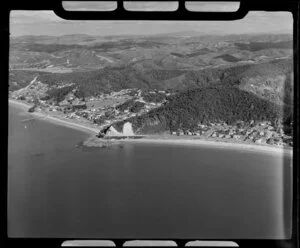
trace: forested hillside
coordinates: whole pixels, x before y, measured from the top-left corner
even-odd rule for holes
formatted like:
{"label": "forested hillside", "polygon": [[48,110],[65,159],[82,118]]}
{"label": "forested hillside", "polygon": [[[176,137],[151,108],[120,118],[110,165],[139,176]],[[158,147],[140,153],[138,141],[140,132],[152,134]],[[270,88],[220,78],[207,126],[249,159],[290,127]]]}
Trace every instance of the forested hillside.
{"label": "forested hillside", "polygon": [[111,92],[129,88],[136,88],[146,90],[156,89],[160,90],[183,91],[189,89],[201,88],[213,85],[218,85],[239,86],[241,90],[250,92],[262,98],[278,104],[291,104],[293,89],[293,64],[291,59],[284,59],[271,62],[246,65],[241,65],[233,67],[217,68],[211,68],[195,71],[154,69],[136,68],[134,66],[118,67],[107,67],[103,69],[83,72],[61,73],[52,73],[29,71],[17,71],[15,70],[10,73],[10,90],[16,90],[26,86],[34,77],[38,76],[38,80],[50,86],[57,85],[74,84],[77,88],[82,97],[93,96],[98,94]]}
{"label": "forested hillside", "polygon": [[[200,89],[189,90],[171,97],[168,103],[157,109],[153,110],[146,114],[138,117],[134,117],[127,120],[133,123],[133,127],[137,133],[153,133],[169,131],[175,131],[179,129],[188,130],[192,130],[196,127],[198,123],[204,123],[225,122],[229,124],[233,124],[237,121],[241,120],[246,122],[255,121],[262,121],[267,120],[275,122],[276,119],[283,118],[284,121],[290,122],[292,119],[291,108],[287,106],[283,108],[280,106],[258,97],[251,93],[243,91],[234,86],[230,87],[218,85],[218,86],[207,87]],[[119,129],[124,123],[120,122],[114,126]]]}
{"label": "forested hillside", "polygon": [[[156,36],[142,37],[129,36],[108,37],[77,35],[54,37],[43,36],[39,37],[31,36],[11,39],[10,48],[9,96],[17,100],[24,100],[31,103],[39,99],[44,108],[61,113],[66,118],[83,118],[100,127],[112,125],[121,130],[125,122],[130,121],[136,133],[144,134],[169,132],[182,130],[195,135],[201,135],[202,130],[195,130],[200,123],[207,124],[212,123],[235,125],[240,121],[247,123],[254,121],[259,126],[261,121],[271,121],[266,128],[274,134],[274,141],[266,134],[246,135],[254,142],[263,138],[271,144],[290,144],[292,135],[293,87],[294,83],[293,72],[293,36],[286,34],[229,35],[166,34]],[[218,137],[224,134],[218,133]]]}

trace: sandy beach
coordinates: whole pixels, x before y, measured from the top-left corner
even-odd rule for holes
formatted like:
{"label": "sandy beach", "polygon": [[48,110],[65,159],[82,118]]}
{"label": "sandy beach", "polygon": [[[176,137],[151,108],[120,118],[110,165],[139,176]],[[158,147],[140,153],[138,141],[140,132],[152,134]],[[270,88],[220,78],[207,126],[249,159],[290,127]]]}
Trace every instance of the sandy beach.
{"label": "sandy beach", "polygon": [[[192,146],[199,146],[214,147],[226,149],[244,150],[256,152],[270,153],[280,155],[284,155],[284,154],[292,156],[293,152],[293,148],[287,148],[279,147],[268,145],[246,144],[242,143],[234,143],[222,141],[199,139],[193,139],[189,137],[166,136],[152,135],[147,135],[143,138],[139,139],[124,139],[119,142],[126,143],[137,143],[144,144],[148,143],[155,144],[185,145]],[[99,129],[87,126],[83,124],[74,123],[70,120],[66,119],[62,119],[48,115],[49,114],[38,112],[33,112],[35,113],[30,113],[30,115],[41,118],[41,120],[49,121],[53,123],[76,129],[82,131],[86,132],[92,135],[98,134]],[[16,106],[25,110],[32,106],[28,104],[14,100],[9,99],[9,104]],[[99,144],[104,142],[100,139],[99,139]],[[93,143],[95,143],[95,139],[93,139]],[[111,142],[115,142],[113,139]]]}
{"label": "sandy beach", "polygon": [[[66,119],[59,119],[61,118],[51,116],[45,113],[38,112],[34,112],[32,113],[28,113],[34,117],[38,117],[42,120],[48,121],[53,123],[56,124],[61,125],[72,128],[89,133],[90,134],[97,134],[99,133],[99,129],[90,127],[80,124],[75,123],[70,120]],[[12,105],[20,108],[27,111],[29,107],[34,106],[32,105],[26,104],[18,101],[9,99],[9,104],[13,104]]]}
{"label": "sandy beach", "polygon": [[278,155],[288,155],[292,156],[293,152],[292,148],[287,148],[268,146],[252,144],[234,143],[225,142],[219,141],[208,140],[194,139],[163,139],[147,137],[140,139],[126,139],[121,142],[130,143],[144,143],[161,144],[180,145],[197,146],[214,147],[226,149],[243,150],[249,151],[266,153],[270,153]]}

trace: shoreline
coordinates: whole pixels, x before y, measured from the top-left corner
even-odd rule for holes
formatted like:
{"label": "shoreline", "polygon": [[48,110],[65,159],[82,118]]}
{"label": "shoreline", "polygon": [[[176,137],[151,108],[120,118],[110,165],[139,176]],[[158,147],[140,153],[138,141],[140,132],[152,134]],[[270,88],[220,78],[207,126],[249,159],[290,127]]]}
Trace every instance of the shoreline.
{"label": "shoreline", "polygon": [[[278,147],[267,145],[248,144],[239,142],[235,142],[215,140],[210,140],[201,138],[193,139],[185,137],[180,138],[171,136],[144,135],[144,137],[139,139],[131,139],[129,138],[120,140],[116,140],[112,139],[104,142],[116,143],[120,142],[125,143],[140,143],[145,144],[149,143],[154,144],[168,144],[173,145],[196,146],[215,147],[219,148],[228,149],[243,150],[267,153],[280,154],[282,155],[287,154],[293,155],[293,148]],[[95,128],[89,127],[83,124],[78,124],[73,122],[69,120],[64,120],[57,117],[53,117],[48,114],[40,112],[34,112],[29,114],[36,117],[45,117],[40,120],[48,121],[58,125],[63,125],[63,126],[83,131],[91,135],[98,134],[99,130]],[[22,108],[25,112],[27,110],[34,105],[32,105],[15,100],[9,99],[9,103],[16,107]],[[99,144],[103,144],[103,139],[99,139]],[[95,139],[93,139],[93,146],[98,147],[95,143]],[[84,141],[88,143],[88,140]]]}
{"label": "shoreline", "polygon": [[[34,112],[32,113],[27,113],[29,114],[36,117],[40,117],[38,119],[50,122],[55,124],[60,125],[71,128],[88,133],[89,134],[98,134],[99,130],[99,129],[94,128],[86,126],[82,124],[78,124],[70,121],[66,119],[66,120],[55,117],[45,113],[39,112]],[[27,111],[28,109],[29,108],[33,106],[34,105],[31,105],[14,100],[9,99],[9,104],[12,104],[13,106],[21,108],[22,110]]]}
{"label": "shoreline", "polygon": [[148,137],[140,139],[126,139],[121,142],[128,143],[139,143],[162,144],[177,145],[188,146],[197,146],[210,147],[214,147],[222,149],[228,149],[242,151],[269,153],[280,155],[284,155],[284,154],[293,156],[293,149],[291,148],[276,147],[260,145],[240,143],[235,143],[220,141],[200,139],[186,139],[156,138],[158,137],[153,138],[148,136]]}

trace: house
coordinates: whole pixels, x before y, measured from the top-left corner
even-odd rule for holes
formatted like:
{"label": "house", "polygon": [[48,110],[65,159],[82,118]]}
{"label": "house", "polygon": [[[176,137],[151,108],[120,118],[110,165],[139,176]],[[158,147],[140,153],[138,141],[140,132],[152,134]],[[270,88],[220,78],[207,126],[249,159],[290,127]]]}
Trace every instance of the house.
{"label": "house", "polygon": [[273,135],[274,134],[270,131],[267,131],[265,137],[267,138],[265,139],[270,139]]}
{"label": "house", "polygon": [[63,101],[59,102],[59,106],[64,107],[71,105],[70,104],[65,98]]}
{"label": "house", "polygon": [[70,116],[68,117],[73,119],[75,116],[76,118],[75,113],[73,113],[69,115]]}
{"label": "house", "polygon": [[262,122],[261,121],[260,126],[267,126],[271,124],[270,122],[266,121]]}
{"label": "house", "polygon": [[261,138],[260,141],[261,139],[260,143],[262,144],[266,144],[267,142],[266,138]]}

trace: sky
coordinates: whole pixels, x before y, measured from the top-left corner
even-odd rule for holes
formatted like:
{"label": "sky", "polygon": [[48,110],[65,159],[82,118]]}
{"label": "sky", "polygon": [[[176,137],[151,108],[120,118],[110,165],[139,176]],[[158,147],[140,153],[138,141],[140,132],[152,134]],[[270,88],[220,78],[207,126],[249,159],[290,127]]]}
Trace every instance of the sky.
{"label": "sky", "polygon": [[[292,33],[293,23],[292,13],[286,12],[265,12],[261,11],[249,12],[242,20],[226,21],[86,21],[66,20],[59,17],[52,11],[21,11],[11,11],[10,16],[10,33],[12,36],[31,35],[49,35],[54,36],[74,34],[82,34],[106,36],[113,35],[146,35],[168,33],[186,31],[194,31],[209,34],[229,34],[262,33]],[[93,2],[83,4],[75,2],[63,5],[66,10],[112,10],[117,6],[108,2],[97,3]],[[196,10],[208,11],[212,8],[219,11],[225,11],[236,10],[237,6],[232,3],[224,4],[200,3],[196,4],[192,3],[187,6],[188,10],[193,7]],[[167,9],[166,3],[160,3],[160,6],[156,3],[135,3],[125,2],[125,9],[142,9],[146,11],[158,9]],[[167,7],[171,10],[175,10],[178,4],[175,2]]]}

